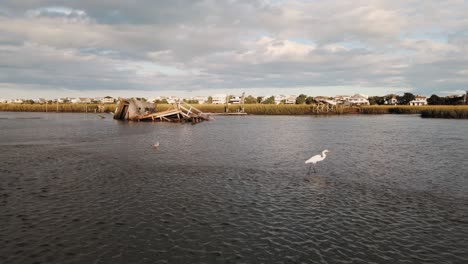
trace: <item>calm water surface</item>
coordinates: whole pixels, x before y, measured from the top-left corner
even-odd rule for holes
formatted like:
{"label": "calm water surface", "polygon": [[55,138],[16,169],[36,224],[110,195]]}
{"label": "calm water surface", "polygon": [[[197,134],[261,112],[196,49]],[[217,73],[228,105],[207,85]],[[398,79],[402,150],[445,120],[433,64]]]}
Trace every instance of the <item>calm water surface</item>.
{"label": "calm water surface", "polygon": [[[0,113],[0,263],[468,263],[468,121],[459,120],[423,119],[416,116],[281,117],[277,116],[219,117],[214,121],[197,124],[143,123],[126,123],[84,114]],[[326,160],[318,164],[317,173],[308,175],[304,161],[325,149],[331,150]],[[161,147],[154,149],[150,146],[158,141]]]}

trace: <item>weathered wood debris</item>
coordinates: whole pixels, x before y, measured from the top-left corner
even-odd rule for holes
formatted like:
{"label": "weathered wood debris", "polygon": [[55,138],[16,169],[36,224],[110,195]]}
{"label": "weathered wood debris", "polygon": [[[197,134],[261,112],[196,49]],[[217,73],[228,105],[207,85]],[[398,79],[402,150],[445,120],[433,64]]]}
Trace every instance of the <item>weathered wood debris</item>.
{"label": "weathered wood debris", "polygon": [[156,104],[134,99],[120,99],[113,119],[137,121],[170,122],[189,122],[196,123],[212,119],[211,118],[209,113],[204,113],[198,109],[184,102],[177,102],[171,105],[169,109],[160,112],[156,112]]}
{"label": "weathered wood debris", "polygon": [[343,113],[345,108],[347,108],[350,106],[338,105],[334,104],[330,104],[326,102],[322,102],[324,103],[314,104],[311,106],[312,113],[318,114],[333,113]]}

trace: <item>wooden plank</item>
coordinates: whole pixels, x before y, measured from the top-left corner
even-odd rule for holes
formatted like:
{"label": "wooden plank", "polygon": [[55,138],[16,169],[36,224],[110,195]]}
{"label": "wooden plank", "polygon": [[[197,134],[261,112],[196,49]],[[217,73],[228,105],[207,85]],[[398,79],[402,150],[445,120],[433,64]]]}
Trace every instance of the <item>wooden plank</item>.
{"label": "wooden plank", "polygon": [[156,118],[164,117],[172,115],[175,115],[179,113],[179,110],[171,110],[173,111],[162,112],[154,114],[149,115],[152,116],[154,116]]}
{"label": "wooden plank", "polygon": [[190,118],[190,116],[181,111],[180,114],[187,118]]}
{"label": "wooden plank", "polygon": [[177,113],[178,110],[170,110],[172,111],[167,111],[155,113],[144,116],[147,117],[156,116],[154,117],[164,116],[168,114],[173,114]]}

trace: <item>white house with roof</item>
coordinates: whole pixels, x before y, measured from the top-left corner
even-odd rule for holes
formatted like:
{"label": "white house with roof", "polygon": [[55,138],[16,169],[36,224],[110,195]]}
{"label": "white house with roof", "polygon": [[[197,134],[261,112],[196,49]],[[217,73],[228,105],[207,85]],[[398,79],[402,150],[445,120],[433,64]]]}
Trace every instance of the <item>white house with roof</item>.
{"label": "white house with roof", "polygon": [[284,101],[286,100],[286,96],[284,95],[277,95],[273,97],[275,98],[275,103],[276,105],[280,104],[284,99]]}
{"label": "white house with roof", "polygon": [[409,104],[413,106],[418,106],[427,105],[427,97],[423,96],[416,95],[414,100],[410,101]]}
{"label": "white house with roof", "polygon": [[42,98],[37,98],[39,99],[35,99],[33,100],[35,104],[45,104],[46,103],[46,99]]}
{"label": "white house with roof", "polygon": [[111,104],[115,103],[115,99],[113,97],[109,96],[105,96],[101,101],[101,103],[106,104]]}
{"label": "white house with roof", "polygon": [[296,98],[298,97],[294,95],[290,95],[286,97],[285,100],[285,104],[295,104],[296,102]]}
{"label": "white house with roof", "polygon": [[334,99],[334,98],[327,97],[323,96],[316,96],[315,98],[314,96],[314,101],[318,103],[328,104],[332,105],[336,105],[337,103]]}
{"label": "white house with roof", "polygon": [[24,100],[20,99],[14,99],[10,101],[10,103],[17,104],[23,104],[24,102]]}
{"label": "white house with roof", "polygon": [[241,102],[241,97],[239,96],[234,96],[229,99],[229,104],[240,104]]}
{"label": "white house with roof", "polygon": [[191,98],[191,100],[195,100],[198,101],[199,104],[204,104],[208,101],[208,97],[206,96],[195,96]]}
{"label": "white house with roof", "polygon": [[334,97],[333,100],[336,104],[346,104],[349,100],[350,96],[346,95],[338,95]]}
{"label": "white house with roof", "polygon": [[57,102],[60,103],[65,103],[69,101],[69,100],[68,96],[67,98],[61,98],[57,99]]}
{"label": "white house with roof", "polygon": [[81,98],[77,98],[79,99],[81,103],[83,103],[87,104],[92,103],[93,99],[91,98],[83,97],[79,97]]}
{"label": "white house with roof", "polygon": [[178,97],[174,96],[170,96],[166,98],[165,98],[169,104],[173,104],[177,102],[182,101],[182,99]]}
{"label": "white house with roof", "polygon": [[398,104],[397,96],[395,95],[388,95],[386,100],[385,100],[384,104],[389,105],[394,105]]}
{"label": "white house with roof", "polygon": [[78,98],[69,98],[70,103],[77,104],[77,103],[81,103],[81,100]]}
{"label": "white house with roof", "polygon": [[349,98],[348,101],[351,105],[368,105],[370,104],[367,95],[357,93]]}
{"label": "white house with roof", "polygon": [[213,96],[212,97],[212,104],[225,104],[226,100],[226,95],[224,94],[218,94]]}
{"label": "white house with roof", "polygon": [[337,105],[337,102],[335,100],[331,99],[325,99],[320,101],[326,104],[333,105]]}
{"label": "white house with roof", "polygon": [[0,103],[7,103],[8,101],[9,100],[1,99],[0,98]]}
{"label": "white house with roof", "polygon": [[147,101],[153,103],[157,101],[167,100],[166,96],[155,96],[157,97],[150,98],[149,97]]}

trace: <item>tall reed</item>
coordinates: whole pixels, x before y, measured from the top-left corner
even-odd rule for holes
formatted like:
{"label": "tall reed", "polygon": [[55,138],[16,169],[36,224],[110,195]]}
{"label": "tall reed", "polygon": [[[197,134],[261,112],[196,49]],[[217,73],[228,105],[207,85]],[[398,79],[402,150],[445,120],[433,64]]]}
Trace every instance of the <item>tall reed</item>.
{"label": "tall reed", "polygon": [[[421,114],[422,117],[429,118],[445,118],[468,119],[468,105],[454,106],[429,105],[425,106],[393,106],[371,105],[373,106],[349,107],[343,108],[339,111],[320,114],[348,114],[352,113],[369,114]],[[57,104],[0,104],[0,111],[29,112],[58,112],[114,112],[116,108],[116,104]],[[264,115],[305,115],[314,114],[312,105],[288,105],[282,104],[278,105],[270,104],[244,104],[244,111],[249,114]],[[217,113],[224,113],[226,105],[205,104],[195,104],[193,106],[204,112]],[[167,104],[157,104],[157,111],[164,111],[173,105]],[[240,105],[229,105],[229,112],[233,113],[239,109]]]}
{"label": "tall reed", "polygon": [[372,106],[364,106],[360,107],[360,113],[365,114],[421,114],[422,117],[448,118],[466,119],[468,114],[468,105],[450,106],[437,105],[415,106],[404,105],[400,106],[390,106],[374,105]]}
{"label": "tall reed", "polygon": [[[264,115],[301,115],[312,114],[311,105],[288,105],[280,104],[282,105],[266,104],[244,104],[244,111],[249,114]],[[225,113],[225,105],[207,104],[196,104],[192,105],[203,112],[216,113]],[[234,113],[239,111],[241,105],[228,105],[228,113]],[[163,111],[168,109],[171,106],[166,104],[157,105],[157,111]]]}
{"label": "tall reed", "polygon": [[421,117],[426,118],[440,118],[461,119],[468,119],[468,106],[440,106],[442,107],[431,109],[423,110],[421,113]]}
{"label": "tall reed", "polygon": [[[54,103],[52,104],[0,104],[0,111],[25,112],[111,112],[115,111],[116,104],[106,104],[102,105],[96,104],[58,104]],[[101,109],[99,108],[101,105]]]}

